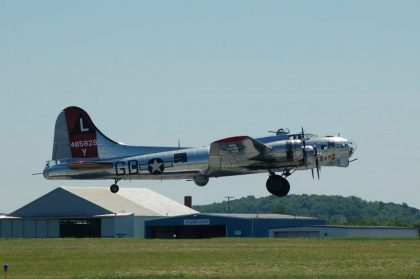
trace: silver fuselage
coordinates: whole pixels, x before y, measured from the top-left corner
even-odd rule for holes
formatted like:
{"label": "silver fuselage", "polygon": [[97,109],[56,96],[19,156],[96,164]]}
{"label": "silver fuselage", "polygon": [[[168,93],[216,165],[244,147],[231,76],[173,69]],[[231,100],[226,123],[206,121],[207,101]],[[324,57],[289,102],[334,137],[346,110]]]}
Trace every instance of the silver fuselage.
{"label": "silver fuselage", "polygon": [[[74,158],[66,160],[55,160],[47,162],[43,174],[46,179],[118,179],[133,180],[140,179],[147,180],[180,179],[192,179],[200,174],[209,177],[217,177],[265,172],[273,172],[299,170],[316,168],[314,157],[318,157],[320,166],[327,166],[348,167],[349,159],[354,152],[355,148],[351,141],[341,137],[310,137],[305,140],[305,149],[302,141],[297,135],[281,135],[255,139],[269,147],[273,150],[262,158],[253,158],[243,163],[239,160],[219,168],[215,168],[209,164],[209,157],[210,147],[186,148],[165,148],[166,151],[102,159],[98,158]],[[129,147],[132,153],[136,151],[135,147]],[[238,152],[233,146],[231,152]],[[317,148],[317,155],[314,153]]]}

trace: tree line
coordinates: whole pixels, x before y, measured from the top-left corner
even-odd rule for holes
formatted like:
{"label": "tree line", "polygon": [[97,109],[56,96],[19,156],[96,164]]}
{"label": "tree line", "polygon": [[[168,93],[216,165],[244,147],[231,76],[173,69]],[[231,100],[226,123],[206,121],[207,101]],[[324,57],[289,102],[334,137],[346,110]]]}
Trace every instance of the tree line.
{"label": "tree line", "polygon": [[204,213],[272,213],[302,216],[314,217],[327,220],[329,224],[338,225],[368,225],[401,226],[413,226],[420,227],[420,210],[409,206],[405,203],[400,204],[377,201],[370,202],[354,196],[346,197],[338,196],[316,195],[294,195],[292,194],[282,198],[271,196],[256,198],[253,196],[249,196],[238,199],[230,200],[228,209],[228,202],[226,201],[204,205],[197,205],[193,207],[198,211]]}

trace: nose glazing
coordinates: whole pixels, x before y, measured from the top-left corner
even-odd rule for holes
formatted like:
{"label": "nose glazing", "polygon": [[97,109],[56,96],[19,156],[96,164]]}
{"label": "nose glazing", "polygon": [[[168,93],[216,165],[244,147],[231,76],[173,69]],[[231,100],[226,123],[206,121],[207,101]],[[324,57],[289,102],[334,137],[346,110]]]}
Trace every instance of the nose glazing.
{"label": "nose glazing", "polygon": [[354,142],[350,140],[348,140],[349,150],[349,155],[352,156],[354,152],[355,152],[357,148],[357,144]]}

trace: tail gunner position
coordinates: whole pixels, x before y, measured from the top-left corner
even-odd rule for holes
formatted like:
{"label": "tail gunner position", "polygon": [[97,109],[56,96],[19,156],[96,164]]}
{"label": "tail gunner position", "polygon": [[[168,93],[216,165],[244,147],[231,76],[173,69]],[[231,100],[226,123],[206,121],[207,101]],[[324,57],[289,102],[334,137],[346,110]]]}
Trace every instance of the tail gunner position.
{"label": "tail gunner position", "polygon": [[272,136],[254,139],[248,136],[239,136],[226,138],[215,141],[207,147],[192,148],[188,147],[132,146],[124,145],[111,140],[97,129],[88,114],[79,107],[68,107],[61,112],[56,121],[52,156],[52,160],[47,162],[43,174],[46,179],[111,179],[116,182],[110,186],[111,192],[116,193],[119,189],[117,182],[123,179],[159,179],[180,179],[193,180],[197,186],[205,186],[211,177],[217,177],[268,172],[268,178],[266,184],[267,190],[272,194],[278,196],[286,196],[290,189],[290,185],[286,178],[297,170],[304,170],[311,169],[313,178],[315,168],[318,178],[321,166],[349,167],[350,158],[355,151],[356,147],[351,141],[339,136],[317,137],[303,132],[296,134],[291,134],[288,129],[280,129]]}

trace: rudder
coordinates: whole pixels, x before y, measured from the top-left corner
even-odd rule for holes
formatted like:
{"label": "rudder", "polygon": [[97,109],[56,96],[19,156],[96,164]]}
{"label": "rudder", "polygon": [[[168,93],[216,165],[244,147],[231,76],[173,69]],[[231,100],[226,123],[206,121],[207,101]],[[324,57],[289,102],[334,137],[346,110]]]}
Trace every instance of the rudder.
{"label": "rudder", "polygon": [[55,160],[63,160],[73,158],[98,158],[97,129],[87,113],[83,109],[72,106],[65,109],[60,113],[56,121],[55,127],[54,140],[52,159]]}

